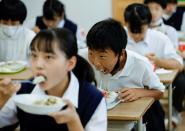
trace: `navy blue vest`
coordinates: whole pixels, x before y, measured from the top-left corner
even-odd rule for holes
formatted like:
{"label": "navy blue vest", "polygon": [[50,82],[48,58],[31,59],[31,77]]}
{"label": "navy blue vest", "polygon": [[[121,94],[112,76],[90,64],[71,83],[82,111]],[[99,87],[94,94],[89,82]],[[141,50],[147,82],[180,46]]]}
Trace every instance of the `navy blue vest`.
{"label": "navy blue vest", "polygon": [[[66,124],[57,124],[54,119],[48,116],[44,115],[38,115],[27,113],[22,110],[18,108],[17,109],[17,115],[18,117],[21,130],[22,131],[68,131]],[[85,81],[81,87],[80,85],[79,94],[79,104],[77,109],[76,110],[78,113],[83,126],[84,128],[92,116],[100,102],[101,102],[103,96],[102,95],[96,88],[96,87],[86,82]],[[23,83],[22,86],[21,90],[17,93],[20,94],[30,93],[33,89],[34,87],[35,86],[29,83]]]}
{"label": "navy blue vest", "polygon": [[[73,32],[73,34],[76,34],[77,30],[77,25],[71,21],[69,19],[65,18],[64,28],[66,28]],[[36,19],[36,26],[38,26],[42,31],[42,29],[46,29],[47,28],[42,19],[42,16],[38,16]]]}
{"label": "navy blue vest", "polygon": [[177,9],[177,11],[167,20],[163,19],[164,23],[173,27],[177,30],[179,31],[181,28],[182,21],[183,17],[183,11],[179,9]]}

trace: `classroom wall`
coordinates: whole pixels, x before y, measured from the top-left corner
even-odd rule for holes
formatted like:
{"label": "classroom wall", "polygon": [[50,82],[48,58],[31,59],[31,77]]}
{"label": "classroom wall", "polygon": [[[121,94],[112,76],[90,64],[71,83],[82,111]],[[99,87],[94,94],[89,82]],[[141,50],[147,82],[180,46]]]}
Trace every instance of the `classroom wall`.
{"label": "classroom wall", "polygon": [[[103,19],[105,19],[111,17],[112,17],[112,4],[111,0],[59,0],[61,1],[65,4],[66,8],[66,13],[68,18],[69,18],[75,22],[81,27],[83,27],[86,32],[88,31],[93,24]],[[37,16],[42,14],[42,8],[43,2],[46,0],[24,0],[22,1],[26,4],[28,11],[27,19],[25,20],[29,20]]]}

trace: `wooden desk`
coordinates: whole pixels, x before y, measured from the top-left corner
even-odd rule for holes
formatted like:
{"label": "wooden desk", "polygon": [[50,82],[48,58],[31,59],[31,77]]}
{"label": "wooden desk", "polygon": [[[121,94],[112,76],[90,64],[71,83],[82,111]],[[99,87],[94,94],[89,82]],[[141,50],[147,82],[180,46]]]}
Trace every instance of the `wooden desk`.
{"label": "wooden desk", "polygon": [[6,78],[6,77],[10,78],[14,80],[25,80],[29,79],[33,77],[33,75],[30,69],[25,69],[25,70],[19,73],[11,74],[0,74],[0,79]]}
{"label": "wooden desk", "polygon": [[135,101],[126,103],[121,103],[116,106],[116,107],[108,111],[108,120],[111,121],[137,121],[138,126],[138,130],[141,131],[142,131],[142,118],[144,114],[153,103],[154,101],[154,99],[149,97],[145,97]]}
{"label": "wooden desk", "polygon": [[168,85],[168,111],[169,109],[168,114],[168,121],[169,119],[168,126],[168,130],[171,131],[172,129],[172,92],[173,94],[172,89],[172,84],[174,80],[178,73],[178,70],[173,70],[173,71],[172,73],[162,74],[158,75],[160,80],[163,84]]}

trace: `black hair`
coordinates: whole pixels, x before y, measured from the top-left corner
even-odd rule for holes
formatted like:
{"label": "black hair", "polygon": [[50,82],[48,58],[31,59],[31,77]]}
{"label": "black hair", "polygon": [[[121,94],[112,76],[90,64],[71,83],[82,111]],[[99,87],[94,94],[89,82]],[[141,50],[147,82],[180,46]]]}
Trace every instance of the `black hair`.
{"label": "black hair", "polygon": [[101,50],[110,49],[116,54],[120,54],[119,55],[123,52],[121,51],[126,48],[127,40],[127,36],[125,31],[120,22],[117,21],[112,19],[107,19],[102,21],[101,21],[95,24],[89,31],[87,35],[87,45],[89,49]]}
{"label": "black hair", "polygon": [[0,13],[2,21],[3,20],[9,20],[9,19],[13,21],[20,21],[21,25],[25,19],[27,15],[27,10],[25,4],[20,0],[2,0],[1,3]]}
{"label": "black hair", "polygon": [[152,17],[151,13],[149,9],[146,5],[138,3],[135,3],[130,5],[125,9],[124,16],[125,22],[127,22],[130,30],[133,33],[141,33],[142,31],[142,26],[145,25],[149,25],[151,21]]}
{"label": "black hair", "polygon": [[43,6],[43,17],[48,20],[54,20],[55,15],[56,16],[61,17],[63,14],[65,19],[65,11],[64,7],[65,8],[63,3],[58,0],[46,0]]}
{"label": "black hair", "polygon": [[144,0],[145,5],[146,4],[151,3],[153,2],[158,4],[164,9],[165,9],[167,4],[167,0]]}
{"label": "black hair", "polygon": [[176,0],[167,0],[167,3],[177,4],[178,1]]}
{"label": "black hair", "polygon": [[[48,29],[40,31],[34,38],[31,43],[30,47],[31,51],[33,51],[37,50],[49,53],[54,53],[54,45],[58,44],[57,45],[60,49],[65,55],[66,59],[70,59],[71,57],[76,56],[77,60],[77,62],[75,67],[73,70],[74,73],[77,77],[81,85],[84,81],[88,82],[97,84],[96,83],[95,76],[93,70],[91,66],[87,61],[77,54],[78,50],[77,45],[77,41],[75,35],[73,35],[73,33],[67,29],[63,28],[54,28],[52,29]],[[57,44],[54,44],[55,43]]]}

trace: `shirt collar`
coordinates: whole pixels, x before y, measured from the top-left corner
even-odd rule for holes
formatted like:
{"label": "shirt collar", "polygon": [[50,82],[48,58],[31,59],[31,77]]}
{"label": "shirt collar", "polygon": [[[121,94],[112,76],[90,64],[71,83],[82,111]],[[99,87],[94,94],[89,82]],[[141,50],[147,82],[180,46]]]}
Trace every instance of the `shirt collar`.
{"label": "shirt collar", "polygon": [[59,28],[63,28],[65,23],[65,21],[66,20],[62,19],[57,26]]}
{"label": "shirt collar", "polygon": [[[61,97],[64,99],[66,99],[70,100],[75,107],[78,108],[78,100],[79,88],[79,84],[78,80],[75,75],[71,72],[71,77],[68,88],[66,90],[64,93],[65,94]],[[46,94],[40,87],[39,89],[39,85],[36,85],[36,86],[32,92],[33,94],[37,94],[46,95]]]}
{"label": "shirt collar", "polygon": [[159,20],[155,22],[151,22],[150,27],[152,28],[159,27],[163,25],[163,21],[162,18],[160,19]]}
{"label": "shirt collar", "polygon": [[131,38],[128,32],[128,30],[125,26],[125,28],[127,35],[128,39],[128,43],[126,44],[137,44],[141,43],[148,44],[149,40],[148,35],[148,30],[150,29],[147,29],[146,35],[144,39],[144,40],[141,41],[137,43]]}
{"label": "shirt collar", "polygon": [[131,58],[131,52],[127,50],[126,49],[126,54],[127,58],[126,56],[126,61],[124,66],[123,69],[118,72],[114,75],[112,76],[113,78],[118,79],[120,77],[125,76],[129,76],[132,68],[130,67],[134,64],[134,60]]}

